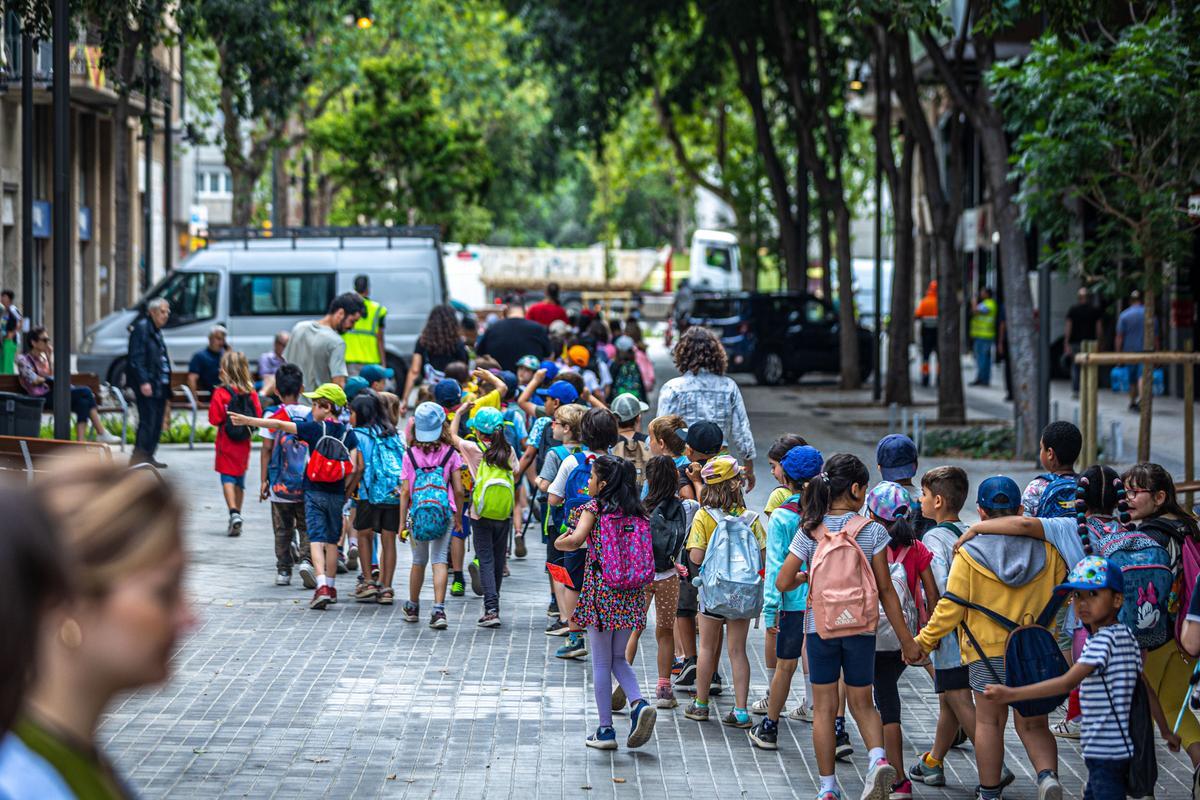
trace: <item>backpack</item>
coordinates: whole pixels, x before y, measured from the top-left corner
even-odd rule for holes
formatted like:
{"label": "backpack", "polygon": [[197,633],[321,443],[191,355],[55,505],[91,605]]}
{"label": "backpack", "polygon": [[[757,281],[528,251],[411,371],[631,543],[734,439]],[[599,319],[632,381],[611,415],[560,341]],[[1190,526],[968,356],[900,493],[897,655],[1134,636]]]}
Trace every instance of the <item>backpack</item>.
{"label": "backpack", "polygon": [[1099,543],[1098,552],[1120,567],[1124,581],[1124,601],[1118,615],[1119,621],[1132,631],[1141,649],[1156,649],[1172,639],[1172,623],[1169,607],[1175,577],[1168,552],[1150,537],[1139,532],[1127,532],[1120,535],[1107,537]]}
{"label": "backpack", "polygon": [[752,619],[760,615],[763,605],[763,584],[761,550],[751,528],[756,515],[748,511],[740,515],[730,515],[716,509],[704,509],[718,523],[708,543],[699,576],[692,583],[698,587],[700,601],[705,612],[731,619]]}
{"label": "backpack", "polygon": [[677,562],[689,532],[686,510],[680,501],[672,496],[655,508],[650,517],[650,528],[653,550],[654,572],[664,572],[673,568]]}
{"label": "backpack", "polygon": [[628,360],[621,363],[617,368],[613,377],[613,396],[626,393],[630,394],[643,401],[646,399],[646,392],[641,372],[635,360]]}
{"label": "backpack", "polygon": [[[1125,779],[1126,783],[1125,790],[1128,797],[1153,797],[1155,785],[1158,777],[1158,768],[1155,749],[1156,739],[1149,697],[1144,680],[1139,676],[1133,687],[1128,719],[1128,730],[1121,732],[1126,744],[1131,746],[1133,754],[1127,765]],[[1119,717],[1104,675],[1099,673],[1114,717]]]}
{"label": "backpack", "polygon": [[303,500],[303,485],[309,453],[308,445],[294,433],[277,431],[268,466],[268,479],[271,491],[278,500],[288,502],[299,502]]}
{"label": "backpack", "polygon": [[[906,570],[898,558],[889,564],[889,570],[892,583],[898,597],[906,626],[911,637],[915,635],[919,626],[917,605],[908,588]],[[878,609],[878,623],[876,631],[876,652],[901,650],[901,644],[898,636],[880,603]]]}
{"label": "backpack", "polygon": [[809,567],[810,580],[809,607],[814,619],[816,633],[823,639],[875,633],[878,621],[878,592],[871,566],[854,538],[870,521],[857,514],[849,519],[841,531],[833,534],[823,523],[813,532],[817,545]]}
{"label": "backpack", "polygon": [[591,562],[598,565],[601,578],[608,588],[618,591],[625,591],[642,589],[654,580],[654,559],[650,523],[645,517],[606,513],[601,513],[597,521],[599,544],[599,558]]}
{"label": "backpack", "polygon": [[645,482],[645,467],[650,457],[648,445],[634,437],[619,436],[617,443],[610,450],[611,454],[630,462],[634,465],[636,473],[636,483],[639,491]]}
{"label": "backpack", "polygon": [[[516,415],[522,415],[521,423],[525,423],[523,418],[524,412],[514,404],[510,406],[503,411],[504,428],[504,434],[513,450],[520,453],[522,449],[520,445],[520,435],[517,422]],[[525,426],[522,424],[519,430],[524,430]]]}
{"label": "backpack", "polygon": [[1075,504],[1076,502],[1077,478],[1073,476],[1056,475],[1047,473],[1038,477],[1048,481],[1039,499],[1034,516],[1040,518],[1072,517],[1076,514]]}
{"label": "backpack", "polygon": [[1173,619],[1175,638],[1179,640],[1184,619],[1190,606],[1197,578],[1200,574],[1200,545],[1190,536],[1190,527],[1185,521],[1156,517],[1144,521],[1137,529],[1164,546],[1172,559],[1174,577],[1168,609]]}
{"label": "backpack", "polygon": [[366,490],[364,499],[375,505],[397,505],[399,501],[402,466],[405,449],[398,435],[379,436],[363,431],[374,443],[369,461],[365,464],[362,485]]}
{"label": "backpack", "polygon": [[[1060,677],[1067,672],[1068,666],[1053,632],[1049,629],[1066,595],[1053,594],[1042,612],[1032,624],[1020,625],[990,609],[970,602],[948,591],[941,596],[950,601],[984,614],[1009,632],[1005,645],[1004,658],[1005,675],[1002,681],[991,665],[964,619],[960,625],[979,656],[987,666],[997,684],[1018,687]],[[1027,717],[1046,715],[1067,699],[1067,694],[1009,703],[1014,710]]]}
{"label": "backpack", "polygon": [[653,363],[648,355],[640,347],[635,349],[634,353],[636,362],[640,372],[644,388],[648,392],[653,391],[656,381],[656,377]]}
{"label": "backpack", "polygon": [[411,493],[412,504],[408,514],[408,529],[416,541],[434,541],[445,535],[451,526],[450,489],[445,474],[445,466],[455,452],[453,448],[446,446],[446,451],[440,462],[424,467],[418,466],[412,448],[407,452],[414,471]]}
{"label": "backpack", "polygon": [[251,428],[246,425],[233,424],[227,415],[235,413],[247,416],[255,416],[256,412],[253,399],[249,393],[238,393],[233,387],[225,387],[231,396],[226,408],[226,418],[222,423],[222,427],[228,439],[235,442],[248,441],[251,437]]}
{"label": "backpack", "polygon": [[567,525],[565,521],[569,520],[573,511],[587,502],[590,498],[588,491],[592,464],[597,456],[594,452],[581,452],[576,454],[583,456],[567,476],[564,491],[564,501],[561,507],[560,518],[564,520],[561,531],[567,533]]}
{"label": "backpack", "polygon": [[560,441],[553,436],[551,429],[552,423],[547,423],[542,430],[535,459],[535,466],[539,475],[549,453],[554,447],[564,447]]}
{"label": "backpack", "polygon": [[335,437],[327,434],[326,422],[322,421],[322,435],[313,447],[306,469],[306,474],[309,480],[319,483],[327,483],[340,481],[353,472],[353,465],[350,459],[349,449],[345,443],[349,428],[344,428],[340,437]]}
{"label": "backpack", "polygon": [[511,519],[514,505],[515,491],[513,471],[506,467],[497,467],[485,460],[481,461],[477,471],[471,502],[481,518],[497,521]]}

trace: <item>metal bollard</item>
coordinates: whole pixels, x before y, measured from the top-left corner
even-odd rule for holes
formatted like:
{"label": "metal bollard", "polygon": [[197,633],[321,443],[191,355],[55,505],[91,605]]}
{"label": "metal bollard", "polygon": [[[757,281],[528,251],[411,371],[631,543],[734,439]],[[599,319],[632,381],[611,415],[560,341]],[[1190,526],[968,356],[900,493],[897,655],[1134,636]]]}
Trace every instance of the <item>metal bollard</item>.
{"label": "metal bollard", "polygon": [[905,407],[900,410],[901,415],[900,424],[900,432],[906,435],[908,434],[909,422],[909,412],[907,407]]}
{"label": "metal bollard", "polygon": [[1050,421],[1055,421],[1059,420],[1059,401],[1055,400],[1051,402],[1051,414]]}
{"label": "metal bollard", "polygon": [[1112,456],[1110,460],[1113,463],[1120,463],[1124,461],[1124,448],[1122,426],[1122,421],[1118,419],[1111,422]]}
{"label": "metal bollard", "polygon": [[895,402],[888,405],[888,431],[892,432],[896,430],[897,426],[899,411],[899,404]]}

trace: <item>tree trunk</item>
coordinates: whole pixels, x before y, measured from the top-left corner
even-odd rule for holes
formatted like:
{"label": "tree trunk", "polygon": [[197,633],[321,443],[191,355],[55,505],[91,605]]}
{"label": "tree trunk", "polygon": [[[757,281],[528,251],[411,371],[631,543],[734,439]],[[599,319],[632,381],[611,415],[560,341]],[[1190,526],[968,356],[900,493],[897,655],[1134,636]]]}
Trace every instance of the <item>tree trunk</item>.
{"label": "tree trunk", "polygon": [[821,203],[818,208],[820,233],[820,254],[822,270],[822,296],[828,302],[833,302],[832,283],[832,266],[833,258],[832,233],[828,209]]}
{"label": "tree trunk", "polygon": [[860,373],[860,362],[858,346],[858,329],[855,313],[853,293],[853,273],[850,235],[851,213],[845,202],[839,202],[834,212],[836,231],[836,250],[838,265],[839,336],[840,388],[847,390],[859,389],[865,376]]}
{"label": "tree trunk", "polygon": [[799,253],[795,263],[787,263],[787,287],[789,291],[805,291],[807,286],[808,248],[808,237],[810,221],[809,173],[801,158],[797,158],[795,191],[796,197],[796,210],[794,225]]}
{"label": "tree trunk", "polygon": [[914,287],[913,188],[913,179],[916,144],[914,138],[905,131],[903,143],[903,155],[898,174],[898,182],[892,189],[891,194],[894,210],[894,236],[891,308],[888,332],[889,342],[884,400],[887,405],[893,402],[911,406],[912,398],[910,366],[910,350],[912,342],[914,313]]}

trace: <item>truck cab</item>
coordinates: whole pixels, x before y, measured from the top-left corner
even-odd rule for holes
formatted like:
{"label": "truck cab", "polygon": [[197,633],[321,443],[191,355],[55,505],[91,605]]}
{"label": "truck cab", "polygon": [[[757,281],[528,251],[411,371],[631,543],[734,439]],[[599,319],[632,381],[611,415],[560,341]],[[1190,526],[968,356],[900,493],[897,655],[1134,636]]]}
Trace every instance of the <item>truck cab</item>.
{"label": "truck cab", "polygon": [[713,230],[699,229],[694,232],[691,242],[689,273],[689,284],[694,291],[717,292],[738,292],[742,291],[741,261],[737,238],[730,233]]}

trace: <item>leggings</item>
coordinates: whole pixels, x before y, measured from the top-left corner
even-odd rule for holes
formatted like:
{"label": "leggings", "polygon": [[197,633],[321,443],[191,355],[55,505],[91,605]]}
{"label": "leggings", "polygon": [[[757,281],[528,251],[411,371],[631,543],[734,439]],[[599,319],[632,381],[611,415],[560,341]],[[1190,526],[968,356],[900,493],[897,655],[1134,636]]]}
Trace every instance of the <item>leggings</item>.
{"label": "leggings", "polygon": [[612,727],[612,677],[616,676],[618,683],[624,690],[631,706],[638,701],[643,699],[636,675],[624,657],[632,629],[602,629],[591,625],[587,629],[588,645],[592,658],[595,699],[602,727]]}

